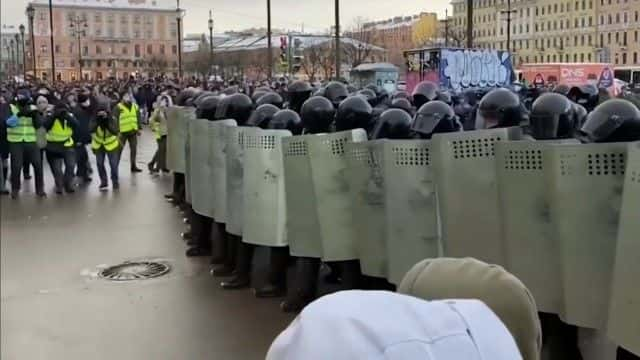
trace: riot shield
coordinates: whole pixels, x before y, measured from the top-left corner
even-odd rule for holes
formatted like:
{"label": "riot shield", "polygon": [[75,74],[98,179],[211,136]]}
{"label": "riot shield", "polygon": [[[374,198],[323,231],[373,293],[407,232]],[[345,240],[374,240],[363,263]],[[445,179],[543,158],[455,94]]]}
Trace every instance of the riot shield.
{"label": "riot shield", "polygon": [[236,126],[236,121],[231,119],[213,121],[209,129],[210,147],[209,147],[212,170],[211,185],[213,192],[213,217],[217,223],[226,223],[226,206],[227,202],[226,185],[226,156],[225,152],[226,142],[226,129],[230,126]]}
{"label": "riot shield", "polygon": [[441,134],[435,134],[431,144],[434,155],[434,168],[442,235],[442,241],[445,257],[473,257],[489,263],[504,265],[504,256],[499,216],[498,198],[496,180],[494,144],[502,140],[518,140],[521,135],[521,128],[503,128]]}
{"label": "riot shield", "polygon": [[191,184],[192,178],[192,170],[191,165],[192,161],[191,156],[191,133],[193,125],[195,119],[189,119],[187,126],[187,130],[184,143],[185,147],[184,151],[185,157],[185,170],[184,174],[185,182],[185,200],[187,204],[192,204],[192,188]]}
{"label": "riot shield", "polygon": [[309,149],[308,140],[319,135],[305,135],[299,136],[286,137],[282,139],[285,181],[286,215],[286,229],[291,255],[299,257],[307,257],[318,258],[322,257],[322,244],[320,234],[320,227],[318,222],[316,200],[312,184],[311,168],[309,156]]}
{"label": "riot shield", "polygon": [[610,338],[623,347],[636,354],[640,354],[640,295],[640,160],[640,141],[629,145],[627,165],[625,176],[624,189],[618,234],[618,239],[612,285],[612,294],[609,306],[609,312],[608,333]]}
{"label": "riot shield", "polygon": [[357,259],[357,254],[352,217],[352,204],[349,187],[346,175],[346,170],[348,163],[345,154],[345,143],[350,142],[360,142],[368,140],[366,133],[362,128],[353,130],[311,137],[307,140],[308,144],[312,178],[312,184],[315,194],[323,253],[323,261],[341,261]]}
{"label": "riot shield", "polygon": [[362,273],[374,277],[387,278],[386,223],[386,216],[384,200],[384,178],[381,164],[382,160],[384,140],[376,140],[372,141],[351,143],[344,144],[348,163],[347,174],[352,202],[355,240]]}
{"label": "riot shield", "polygon": [[386,244],[388,257],[389,275],[388,279],[391,283],[399,284],[409,269],[417,263],[427,258],[435,258],[442,255],[435,186],[433,178],[432,163],[430,148],[430,142],[425,140],[393,140],[385,143],[383,157],[385,185],[385,201],[387,208],[387,229]]}
{"label": "riot shield", "polygon": [[555,238],[560,246],[562,283],[564,291],[564,311],[562,316],[568,323],[583,327],[602,329],[606,326],[612,276],[615,254],[617,232],[623,186],[627,143],[612,143],[610,144],[594,144],[553,146],[543,152],[543,165],[545,172],[548,199]]}
{"label": "riot shield", "polygon": [[189,144],[190,152],[189,181],[192,197],[192,207],[195,212],[201,215],[208,217],[213,218],[213,189],[210,184],[211,184],[212,171],[210,157],[210,149],[209,129],[213,122],[205,119],[195,119],[190,122],[189,131]]}
{"label": "riot shield", "polygon": [[286,219],[282,151],[282,138],[291,137],[291,132],[284,130],[265,130],[258,128],[247,128],[244,133],[244,164],[243,219],[244,223],[243,234],[243,241],[250,244],[275,247],[287,246],[285,226]]}
{"label": "riot shield", "polygon": [[188,130],[188,118],[195,118],[195,108],[189,107],[181,107],[173,106],[168,108],[166,112],[167,118],[167,165],[169,169],[177,173],[185,173],[186,169],[185,142]]}
{"label": "riot shield", "polygon": [[575,140],[561,141],[503,141],[496,143],[496,166],[501,219],[506,259],[504,266],[526,284],[533,295],[540,311],[562,315],[564,307],[563,303],[560,261],[560,247],[553,234],[549,209],[545,194],[547,190],[545,182],[542,154],[545,148],[560,144],[579,143]]}
{"label": "riot shield", "polygon": [[226,154],[227,178],[226,182],[227,188],[227,221],[225,230],[232,235],[242,236],[243,222],[242,216],[243,206],[243,145],[244,131],[250,128],[230,126],[226,128]]}

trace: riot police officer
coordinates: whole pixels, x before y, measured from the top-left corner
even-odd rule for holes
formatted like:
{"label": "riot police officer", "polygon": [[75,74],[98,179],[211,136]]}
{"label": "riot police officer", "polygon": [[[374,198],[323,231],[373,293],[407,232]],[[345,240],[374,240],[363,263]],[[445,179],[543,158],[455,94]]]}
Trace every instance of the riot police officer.
{"label": "riot police officer", "polygon": [[[317,278],[319,273],[320,263],[320,258],[302,257],[296,257],[295,276],[293,283],[294,287],[287,292],[287,298],[281,304],[281,309],[285,312],[292,312],[301,310],[307,304],[313,300],[315,296],[317,288]],[[315,96],[308,99],[303,105],[301,109],[301,118],[304,134],[314,134],[330,132],[330,128],[334,119],[335,111],[334,105],[326,97]]]}
{"label": "riot police officer", "polygon": [[423,139],[430,139],[436,133],[443,133],[461,131],[462,127],[458,121],[453,108],[447,104],[439,100],[435,100],[422,105],[415,115],[411,128],[414,133],[416,138]]}
{"label": "riot police officer", "polygon": [[336,113],[335,126],[335,131],[341,131],[364,128],[369,134],[373,128],[374,122],[373,113],[373,109],[364,97],[360,96],[353,96],[346,99],[340,103]]}
{"label": "riot police officer", "polygon": [[527,112],[517,95],[505,88],[500,88],[489,91],[480,101],[476,115],[476,129],[484,129],[510,127],[515,126],[519,126],[527,121]]}
{"label": "riot police officer", "polygon": [[567,95],[570,100],[583,106],[587,109],[588,113],[589,112],[593,111],[598,104],[599,98],[599,93],[598,88],[594,85],[590,84],[586,84],[581,86],[576,86],[570,89]]}
{"label": "riot police officer", "polygon": [[436,100],[438,95],[439,87],[436,83],[429,81],[423,81],[418,83],[414,89],[412,94],[413,102],[414,106],[418,109],[424,104],[430,101]]}
{"label": "riot police officer", "polygon": [[273,92],[268,92],[260,97],[256,102],[256,107],[261,106],[259,105],[269,104],[273,105],[280,109],[283,107],[284,101],[282,97],[277,93]]}
{"label": "riot police officer", "polygon": [[411,116],[413,116],[413,109],[411,104],[410,101],[404,98],[397,98],[393,100],[392,100],[390,105],[389,108],[392,109],[400,109],[406,112]]}
{"label": "riot police officer", "polygon": [[251,115],[247,122],[247,126],[255,127],[259,127],[263,129],[267,129],[271,120],[276,113],[280,111],[275,105],[269,104],[265,104],[257,107],[255,111]]}
{"label": "riot police officer", "polygon": [[329,99],[336,109],[337,109],[341,102],[348,97],[349,93],[345,85],[341,83],[336,81],[332,81],[325,87],[324,92],[324,96]]}
{"label": "riot police officer", "polygon": [[569,99],[559,93],[546,93],[539,97],[533,104],[529,119],[528,133],[536,140],[565,139],[575,137],[581,125],[578,113],[577,115],[574,106]]}
{"label": "riot police officer", "polygon": [[412,118],[405,110],[399,109],[389,109],[382,113],[371,136],[372,139],[407,139],[411,138],[411,128]]}
{"label": "riot police officer", "polygon": [[311,95],[313,90],[310,84],[304,81],[296,80],[288,85],[287,89],[288,101],[288,108],[298,113],[300,113],[303,104]]}

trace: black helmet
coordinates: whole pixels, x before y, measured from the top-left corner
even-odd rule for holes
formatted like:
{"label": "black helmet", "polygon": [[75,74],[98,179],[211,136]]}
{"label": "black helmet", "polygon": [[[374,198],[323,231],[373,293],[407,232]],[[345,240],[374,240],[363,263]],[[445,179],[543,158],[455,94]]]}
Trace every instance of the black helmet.
{"label": "black helmet", "polygon": [[439,86],[435,83],[430,81],[423,81],[418,83],[414,89],[412,94],[413,100],[414,105],[419,108],[426,103],[437,99],[437,94],[439,90]]}
{"label": "black helmet", "polygon": [[527,117],[526,110],[521,103],[519,98],[516,94],[505,88],[499,88],[491,91],[483,97],[479,104],[478,111],[476,117],[476,129],[484,129],[517,126],[526,121]]}
{"label": "black helmet", "polygon": [[412,106],[408,99],[402,98],[399,98],[392,100],[390,107],[391,108],[396,109],[400,109],[405,111],[409,114],[412,115]]}
{"label": "black helmet", "polygon": [[207,97],[211,96],[215,96],[215,94],[213,92],[209,91],[204,91],[197,95],[193,101],[193,104],[197,107],[200,105],[201,101]]}
{"label": "black helmet", "polygon": [[417,112],[412,123],[411,130],[417,134],[420,139],[430,139],[434,133],[442,133],[459,131],[460,127],[453,109],[447,104],[439,100],[435,100],[427,103],[420,107]]}
{"label": "black helmet", "polygon": [[411,101],[411,96],[404,91],[398,91],[391,96],[392,100],[400,98],[403,98],[408,100]]}
{"label": "black helmet", "polygon": [[309,83],[305,81],[297,80],[289,84],[287,88],[289,101],[289,108],[299,113],[303,103],[312,95],[313,89]]}
{"label": "black helmet", "polygon": [[589,84],[584,84],[586,85],[577,86],[570,89],[567,95],[569,99],[585,107],[588,111],[592,111],[597,106],[599,98],[599,93],[598,89],[595,85]]}
{"label": "black helmet", "polygon": [[377,96],[375,92],[369,89],[366,88],[357,92],[357,95],[363,96],[372,107],[375,107],[377,104]]}
{"label": "black helmet", "polygon": [[380,89],[377,85],[370,83],[371,84],[367,84],[363,89],[363,90],[366,89],[373,91],[377,96],[379,93]]}
{"label": "black helmet", "polygon": [[411,134],[411,126],[412,118],[407,112],[400,109],[388,109],[381,114],[371,137],[373,139],[380,139],[384,138],[391,139],[409,139]]}
{"label": "black helmet", "polygon": [[233,119],[237,121],[238,126],[243,126],[249,118],[252,112],[253,104],[251,100],[246,94],[237,93],[223,98],[218,105],[216,116],[217,120],[228,119]]}
{"label": "black helmet", "polygon": [[283,106],[284,101],[282,97],[277,93],[273,92],[270,92],[263,95],[257,100],[256,105],[257,106],[263,105],[266,104],[271,104],[279,108],[282,108]]}
{"label": "black helmet", "polygon": [[268,126],[269,129],[276,129],[289,130],[293,135],[297,135],[301,134],[302,130],[302,122],[300,117],[295,111],[288,109],[280,110],[274,114]]}
{"label": "black helmet", "polygon": [[261,97],[270,92],[271,92],[270,90],[266,90],[262,88],[255,89],[251,96],[252,101],[257,104],[257,102]]}
{"label": "black helmet", "polygon": [[222,94],[227,95],[232,95],[238,93],[238,89],[237,86],[231,86],[222,90]]}
{"label": "black helmet", "polygon": [[358,90],[355,86],[351,84],[347,84],[346,86],[347,88],[347,92],[348,90],[349,94],[353,94],[357,92]]}
{"label": "black helmet", "polygon": [[259,106],[255,109],[248,120],[245,126],[258,127],[263,129],[267,129],[270,122],[274,114],[281,110],[275,106],[271,104],[265,104]]}
{"label": "black helmet", "polygon": [[191,87],[188,87],[180,92],[177,97],[176,100],[176,104],[179,106],[189,106],[191,105],[187,105],[187,100],[191,99],[190,100],[190,104],[192,104],[193,100],[193,98],[197,96],[200,92],[196,89]]}
{"label": "black helmet", "polygon": [[301,112],[301,118],[303,126],[306,132],[311,133],[317,133],[328,132],[330,126],[334,119],[335,114],[335,110],[332,103],[327,99],[323,97],[311,97],[302,105]]}
{"label": "black helmet", "polygon": [[199,99],[199,105],[197,106],[196,113],[197,118],[203,119],[214,120],[216,119],[216,114],[218,106],[220,102],[220,97],[215,95],[212,95]]}
{"label": "black helmet", "polygon": [[571,89],[568,85],[564,84],[558,84],[553,88],[553,92],[556,93],[558,93],[567,96],[569,92]]}
{"label": "black helmet", "polygon": [[348,91],[346,87],[343,83],[335,81],[331,81],[326,87],[324,91],[324,96],[329,99],[336,109],[342,101],[348,97]]}
{"label": "black helmet", "polygon": [[529,118],[530,122],[529,128],[531,135],[536,139],[542,140],[547,139],[553,139],[572,138],[578,129],[576,125],[576,119],[572,102],[563,95],[556,93],[546,93],[541,96],[533,103],[531,113]]}
{"label": "black helmet", "polygon": [[368,130],[372,124],[373,116],[373,109],[363,96],[354,96],[346,99],[340,103],[336,114],[335,125],[336,131],[342,131],[360,128]]}
{"label": "black helmet", "polygon": [[597,106],[588,116],[586,121],[580,130],[583,135],[583,142],[627,142],[640,140],[640,110],[632,103],[627,100],[621,99],[611,99]]}

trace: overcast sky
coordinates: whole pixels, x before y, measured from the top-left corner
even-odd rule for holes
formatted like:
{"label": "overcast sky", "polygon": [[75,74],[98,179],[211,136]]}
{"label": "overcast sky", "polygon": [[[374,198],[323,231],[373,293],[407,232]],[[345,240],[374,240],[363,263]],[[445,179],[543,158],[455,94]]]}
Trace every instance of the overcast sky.
{"label": "overcast sky", "polygon": [[[266,27],[266,0],[181,0],[181,7],[187,10],[185,22],[185,33],[195,33],[208,32],[207,27],[208,12],[213,6],[216,33],[228,30],[239,30],[251,27]],[[305,31],[310,32],[324,31],[330,27],[334,18],[334,0],[272,0],[272,27],[277,28],[295,30],[300,30],[304,24]],[[341,20],[343,27],[347,27],[358,16],[371,20],[380,20],[395,16],[416,14],[423,11],[437,12],[442,18],[450,0],[341,0]],[[0,0],[2,24],[16,25],[22,22],[26,25],[27,21],[23,12],[29,0]],[[168,0],[157,0],[173,5],[176,1]]]}

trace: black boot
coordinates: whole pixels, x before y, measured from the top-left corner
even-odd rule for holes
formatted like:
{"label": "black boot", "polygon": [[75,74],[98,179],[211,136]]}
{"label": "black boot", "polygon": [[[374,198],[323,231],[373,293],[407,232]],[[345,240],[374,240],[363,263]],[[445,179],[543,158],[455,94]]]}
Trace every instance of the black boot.
{"label": "black boot", "polygon": [[[212,226],[216,230],[211,232],[211,240],[213,251],[213,256],[210,262],[211,265],[218,265],[225,264],[229,255],[228,247],[227,245],[229,238],[226,234],[225,228],[224,224],[214,222]],[[233,255],[235,258],[235,253]]]}
{"label": "black boot", "polygon": [[294,283],[294,288],[289,291],[287,295],[287,299],[281,303],[281,309],[285,312],[296,312],[301,311],[304,307],[315,299],[317,288],[318,276],[320,265],[320,259],[314,258],[300,257],[296,263],[296,269]]}
{"label": "black boot", "polygon": [[572,325],[566,324],[560,319],[558,315],[554,314],[540,312],[539,315],[541,323],[543,338],[543,344],[541,358],[553,360],[569,359],[574,360],[581,360],[583,359],[578,346],[578,328]]}
{"label": "black boot", "polygon": [[272,247],[270,250],[270,256],[269,273],[266,284],[262,287],[255,290],[255,296],[258,298],[267,298],[282,297],[286,295],[287,289],[287,267],[289,260],[289,247]]}
{"label": "black boot", "polygon": [[209,240],[210,232],[210,226],[207,220],[207,218],[196,213],[189,209],[188,214],[192,220],[192,238],[190,243],[192,247],[187,250],[186,254],[188,257],[197,256],[211,256],[212,251]]}
{"label": "black boot", "polygon": [[240,241],[241,243],[241,238],[233,235],[227,234],[222,234],[225,238],[227,254],[225,258],[225,262],[220,266],[214,268],[210,273],[215,277],[224,277],[232,275],[236,266],[237,247]]}
{"label": "black boot", "polygon": [[222,282],[221,285],[223,289],[232,290],[245,288],[249,287],[251,278],[251,268],[255,246],[250,244],[245,243],[240,240],[237,245],[237,253],[236,268],[231,279]]}

